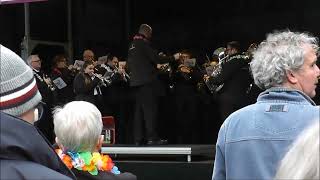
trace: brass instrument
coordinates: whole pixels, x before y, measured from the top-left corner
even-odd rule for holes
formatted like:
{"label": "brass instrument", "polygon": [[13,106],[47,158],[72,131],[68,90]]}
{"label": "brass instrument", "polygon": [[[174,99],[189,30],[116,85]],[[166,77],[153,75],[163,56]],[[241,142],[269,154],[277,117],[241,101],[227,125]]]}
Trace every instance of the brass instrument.
{"label": "brass instrument", "polygon": [[56,89],[52,82],[51,78],[49,77],[47,76],[49,75],[44,75],[43,79],[48,79],[49,80],[48,84],[45,80],[43,81],[47,84],[48,88],[52,91],[55,91]]}
{"label": "brass instrument", "polygon": [[[129,74],[126,73],[124,69],[124,71],[123,74],[125,78],[130,79],[130,78]],[[116,71],[116,72],[120,73],[119,70],[120,69],[116,66],[114,66]]]}
{"label": "brass instrument", "polygon": [[192,79],[191,72],[192,72],[192,68],[184,65],[185,64],[180,64],[177,69],[177,73],[178,71],[185,80],[189,80]]}
{"label": "brass instrument", "polygon": [[[44,82],[51,91],[55,91],[56,89],[54,85],[53,86],[52,81],[49,76],[45,74],[44,73],[42,78],[38,73],[37,73],[34,71],[33,72],[37,79],[38,79],[42,82]],[[48,82],[46,81],[47,79],[48,81]]]}
{"label": "brass instrument", "polygon": [[99,79],[102,86],[107,87],[111,84],[111,80],[108,78],[99,74],[95,73],[93,73],[93,76]]}
{"label": "brass instrument", "polygon": [[225,52],[225,48],[221,48],[223,47],[219,48],[214,51],[214,56],[215,54],[218,58],[219,62],[213,68],[213,70],[211,74],[210,74],[208,79],[207,77],[204,81],[206,85],[210,91],[212,93],[216,93],[220,91],[224,85],[225,84],[218,84],[220,85],[210,83],[210,82],[209,78],[215,78],[219,75],[221,74],[222,70],[222,65],[229,57],[229,55],[226,55]]}

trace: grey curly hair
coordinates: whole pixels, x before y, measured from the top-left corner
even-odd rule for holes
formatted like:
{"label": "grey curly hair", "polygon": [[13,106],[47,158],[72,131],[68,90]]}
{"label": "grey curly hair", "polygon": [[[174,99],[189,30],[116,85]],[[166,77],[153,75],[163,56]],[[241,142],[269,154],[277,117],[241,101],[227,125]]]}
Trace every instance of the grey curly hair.
{"label": "grey curly hair", "polygon": [[251,71],[256,85],[263,89],[267,89],[271,87],[280,86],[286,81],[286,71],[296,71],[303,66],[304,60],[305,49],[303,48],[305,45],[309,45],[318,51],[318,39],[306,33],[292,32],[287,30],[282,32],[278,31],[273,33],[268,34],[266,40],[261,43],[253,54],[253,59],[250,65]]}

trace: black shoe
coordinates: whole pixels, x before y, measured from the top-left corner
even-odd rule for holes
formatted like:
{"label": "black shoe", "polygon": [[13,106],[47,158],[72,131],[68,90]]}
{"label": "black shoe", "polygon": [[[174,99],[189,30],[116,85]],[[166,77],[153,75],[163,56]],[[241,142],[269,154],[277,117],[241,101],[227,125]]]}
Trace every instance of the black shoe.
{"label": "black shoe", "polygon": [[147,141],[147,145],[163,145],[168,144],[168,141],[165,139],[160,139],[156,140],[149,140]]}

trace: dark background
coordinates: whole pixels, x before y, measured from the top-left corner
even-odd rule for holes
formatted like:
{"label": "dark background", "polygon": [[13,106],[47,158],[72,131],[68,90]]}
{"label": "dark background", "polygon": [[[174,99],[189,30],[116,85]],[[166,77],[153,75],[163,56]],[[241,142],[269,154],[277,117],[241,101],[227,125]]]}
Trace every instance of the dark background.
{"label": "dark background", "polygon": [[[320,27],[318,21],[320,14],[318,10],[320,2],[315,0],[304,1],[296,0],[239,0],[217,1],[185,1],[163,0],[159,1],[133,0],[72,0],[72,27],[74,55],[74,59],[80,58],[84,48],[93,48],[98,57],[111,51],[125,58],[127,54],[127,45],[141,23],[147,23],[151,25],[154,31],[153,42],[159,50],[172,53],[185,48],[193,49],[199,55],[211,54],[217,48],[225,45],[227,41],[236,40],[241,41],[243,50],[247,49],[248,45],[253,42],[259,42],[265,38],[266,33],[279,29],[288,29],[296,31],[307,31],[319,37]],[[63,42],[67,41],[67,0],[50,0],[45,2],[30,3],[30,30],[32,39]],[[0,5],[0,43],[20,54],[20,44],[24,35],[24,11],[23,4]]]}

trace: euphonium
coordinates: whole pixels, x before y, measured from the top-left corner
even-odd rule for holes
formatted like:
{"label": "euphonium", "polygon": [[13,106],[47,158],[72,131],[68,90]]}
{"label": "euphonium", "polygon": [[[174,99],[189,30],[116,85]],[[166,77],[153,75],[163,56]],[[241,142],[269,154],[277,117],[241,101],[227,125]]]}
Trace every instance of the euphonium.
{"label": "euphonium", "polygon": [[[229,55],[224,56],[224,52],[220,52],[222,53],[219,53],[218,58],[219,56],[219,63],[214,66],[214,69],[210,76],[210,78],[215,78],[219,75],[221,74],[222,70],[222,66],[221,66],[226,60],[227,59],[229,58]],[[209,80],[205,80],[205,83],[208,88],[209,89],[211,93],[216,93],[221,90],[224,84],[218,84],[220,85],[210,83],[210,81]]]}

